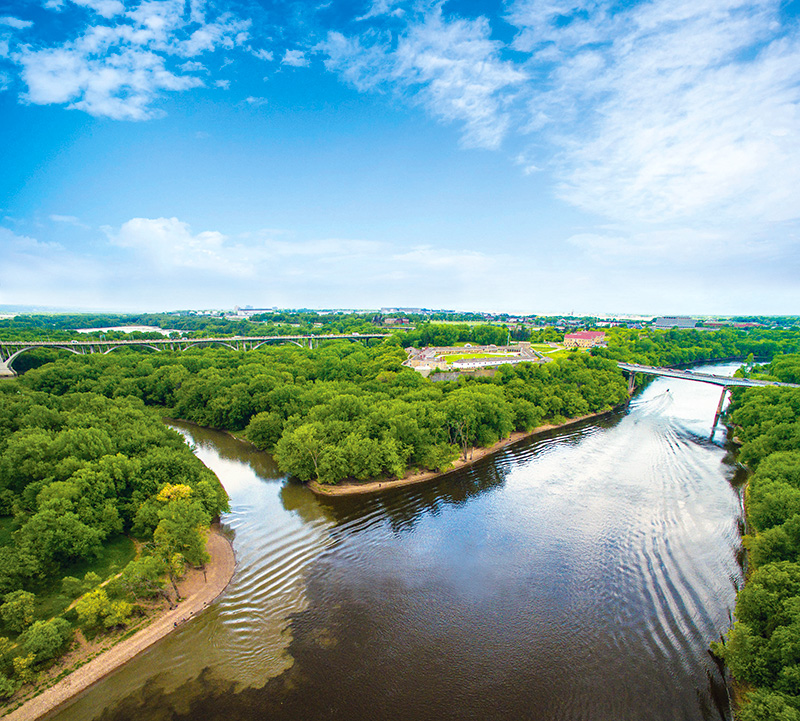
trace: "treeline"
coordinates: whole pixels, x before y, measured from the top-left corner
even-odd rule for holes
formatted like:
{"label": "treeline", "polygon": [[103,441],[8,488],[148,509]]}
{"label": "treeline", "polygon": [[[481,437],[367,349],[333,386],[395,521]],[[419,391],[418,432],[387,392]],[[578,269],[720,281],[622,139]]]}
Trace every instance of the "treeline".
{"label": "treeline", "polygon": [[442,469],[472,445],[488,446],[515,430],[528,430],[545,420],[557,421],[610,408],[627,399],[625,379],[613,362],[578,353],[551,363],[503,366],[493,378],[462,378],[457,382],[433,383],[401,365],[406,356],[395,340],[373,347],[333,341],[311,351],[292,346],[268,347],[246,353],[220,349],[191,350],[181,354],[162,353],[146,355],[120,352],[117,356],[81,356],[28,372],[21,380],[29,388],[49,393],[94,392],[110,397],[133,396],[151,405],[162,406],[167,414],[243,434],[260,448],[273,451],[282,470],[304,480],[316,478],[327,483],[381,476],[401,476],[410,468]]}
{"label": "treeline", "polygon": [[[474,345],[506,345],[510,339],[519,340],[517,331],[513,336],[506,326],[483,324],[470,325],[461,323],[447,324],[425,322],[420,324],[414,329],[403,333],[401,337],[403,344],[407,346],[420,347],[429,346],[444,347],[451,346],[461,343],[470,343]],[[524,331],[522,340],[527,340],[530,335],[529,331]]]}
{"label": "treeline", "polygon": [[[748,532],[743,541],[749,553],[749,571],[745,586],[738,594],[735,611],[736,621],[723,643],[713,645],[713,650],[723,659],[744,692],[745,702],[737,713],[741,721],[795,721],[800,718],[800,389],[765,388],[735,391],[728,418],[742,444],[739,457],[753,472],[749,480],[746,496]],[[800,369],[800,355],[790,355],[776,359],[767,369],[770,375],[786,382],[794,382]]]}
{"label": "treeline", "polygon": [[[136,398],[112,398],[80,391],[60,395],[21,389],[16,382],[0,383],[0,632],[0,698],[12,694],[21,683],[34,680],[37,670],[61,654],[71,641],[75,627],[81,626],[86,634],[126,625],[142,599],[161,593],[165,575],[174,581],[186,564],[201,565],[206,561],[204,528],[227,507],[227,497],[216,476],[195,457],[180,435],[161,424],[159,416]],[[112,546],[126,540],[128,534],[145,543],[145,553],[119,569],[121,576],[100,588],[101,577],[92,570],[74,577],[75,570],[89,568]],[[77,598],[74,610],[64,611]]]}
{"label": "treeline", "polygon": [[725,328],[715,331],[681,330],[674,329],[669,331],[622,329],[612,329],[606,333],[607,348],[592,348],[593,355],[625,362],[635,362],[656,366],[667,366],[680,365],[703,361],[730,358],[744,358],[751,354],[756,358],[771,359],[780,354],[800,352],[800,330],[776,330],[762,329],[738,330]]}

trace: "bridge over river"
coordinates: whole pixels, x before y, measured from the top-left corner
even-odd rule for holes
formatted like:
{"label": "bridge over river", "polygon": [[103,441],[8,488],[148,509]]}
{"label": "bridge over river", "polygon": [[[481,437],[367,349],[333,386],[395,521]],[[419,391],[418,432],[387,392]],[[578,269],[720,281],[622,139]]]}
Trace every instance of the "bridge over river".
{"label": "bridge over river", "polygon": [[727,391],[732,387],[756,387],[773,386],[798,388],[800,385],[782,382],[742,378],[697,372],[691,370],[648,366],[638,364],[619,362],[618,367],[629,375],[629,393],[633,392],[635,377],[637,373],[699,382],[721,386],[722,391],[715,415],[714,424],[715,428],[722,411]]}
{"label": "bridge over river", "polygon": [[358,341],[389,338],[391,334],[355,334],[321,335],[238,336],[215,338],[182,338],[147,340],[137,339],[105,340],[33,341],[8,341],[0,340],[0,378],[17,375],[12,367],[13,361],[22,353],[43,348],[60,349],[79,355],[97,353],[108,354],[119,348],[132,347],[143,347],[158,352],[165,350],[181,352],[195,346],[216,344],[235,350],[254,350],[268,343],[291,343],[299,346],[312,348],[322,340],[345,340]]}

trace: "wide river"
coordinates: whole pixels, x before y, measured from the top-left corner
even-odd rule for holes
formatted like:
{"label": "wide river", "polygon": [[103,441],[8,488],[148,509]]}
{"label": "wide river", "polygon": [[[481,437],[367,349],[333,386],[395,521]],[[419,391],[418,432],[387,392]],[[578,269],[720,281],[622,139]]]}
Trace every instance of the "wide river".
{"label": "wide river", "polygon": [[[308,720],[374,721],[379,720],[639,721],[730,719],[725,683],[707,648],[728,628],[736,588],[741,584],[741,499],[722,428],[710,439],[719,388],[670,378],[653,382],[624,412],[521,443],[448,478],[368,497],[321,499],[279,473],[270,457],[222,433],[187,425],[178,426],[230,493],[232,511],[222,519],[233,534],[238,568],[228,591],[212,608],[99,684],[54,717],[59,721]],[[732,374],[735,365],[708,367]]]}

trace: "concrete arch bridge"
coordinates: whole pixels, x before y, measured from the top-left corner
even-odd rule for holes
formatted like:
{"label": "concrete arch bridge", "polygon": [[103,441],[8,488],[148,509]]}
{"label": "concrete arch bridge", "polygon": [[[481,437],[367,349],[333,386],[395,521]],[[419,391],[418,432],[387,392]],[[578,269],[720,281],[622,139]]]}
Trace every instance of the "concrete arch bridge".
{"label": "concrete arch bridge", "polygon": [[323,340],[341,340],[360,341],[389,338],[390,334],[356,334],[333,335],[251,336],[237,336],[216,338],[137,340],[132,339],[112,340],[30,341],[0,341],[0,377],[16,376],[12,364],[20,355],[28,351],[44,348],[60,349],[79,355],[99,353],[108,354],[120,348],[131,347],[147,348],[157,352],[165,350],[176,352],[182,352],[192,347],[204,345],[218,345],[239,351],[249,351],[271,343],[290,343],[302,347],[314,348]]}

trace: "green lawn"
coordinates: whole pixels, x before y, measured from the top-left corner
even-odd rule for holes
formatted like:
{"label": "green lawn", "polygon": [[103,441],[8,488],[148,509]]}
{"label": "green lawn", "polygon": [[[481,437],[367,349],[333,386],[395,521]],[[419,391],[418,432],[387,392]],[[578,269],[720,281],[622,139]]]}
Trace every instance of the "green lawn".
{"label": "green lawn", "polygon": [[447,363],[452,363],[458,360],[474,360],[492,358],[490,359],[510,358],[514,358],[518,356],[498,353],[466,353],[462,354],[457,354],[444,356]]}

